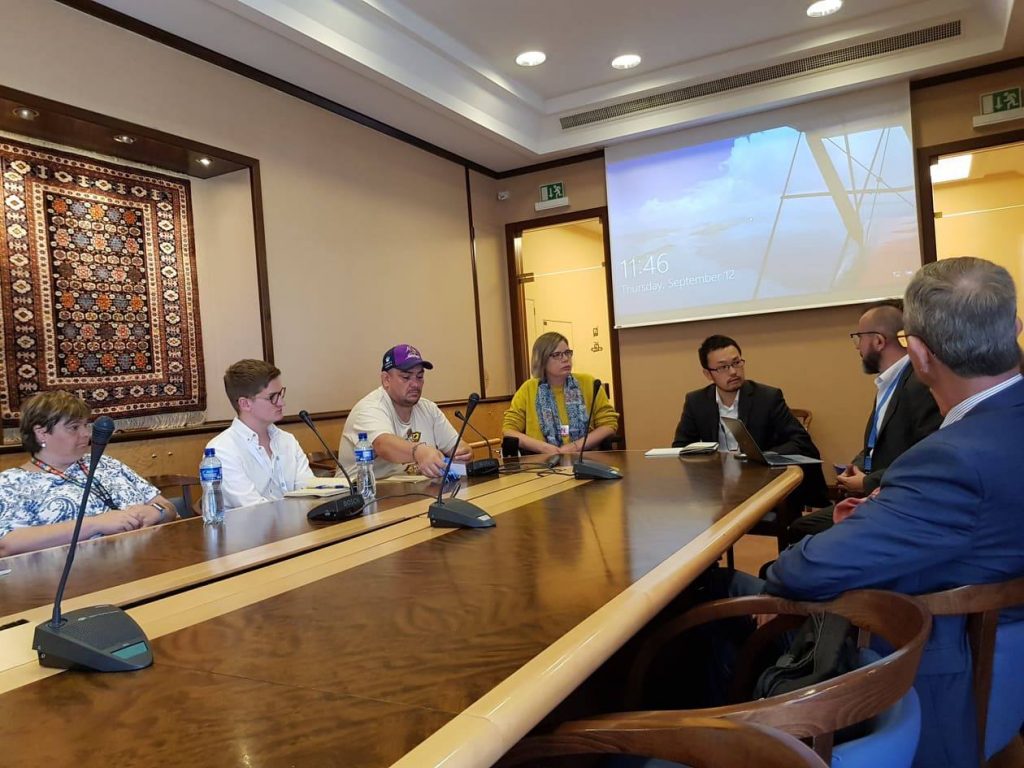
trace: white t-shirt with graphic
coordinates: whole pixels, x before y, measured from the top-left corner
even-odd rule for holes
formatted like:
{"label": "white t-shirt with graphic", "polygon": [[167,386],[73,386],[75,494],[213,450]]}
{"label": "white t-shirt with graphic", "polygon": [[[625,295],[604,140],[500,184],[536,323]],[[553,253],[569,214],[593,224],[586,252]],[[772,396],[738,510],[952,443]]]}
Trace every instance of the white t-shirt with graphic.
{"label": "white t-shirt with graphic", "polygon": [[[348,416],[339,447],[339,457],[346,470],[351,474],[355,471],[355,457],[354,450],[360,432],[366,432],[370,444],[381,434],[392,434],[412,442],[424,442],[448,454],[454,446],[459,434],[433,401],[422,398],[413,406],[410,422],[404,422],[400,419],[391,399],[383,387],[379,387],[357,402]],[[406,472],[407,465],[388,461],[377,456],[374,463],[374,475],[378,479]],[[413,473],[416,465],[409,465]]]}

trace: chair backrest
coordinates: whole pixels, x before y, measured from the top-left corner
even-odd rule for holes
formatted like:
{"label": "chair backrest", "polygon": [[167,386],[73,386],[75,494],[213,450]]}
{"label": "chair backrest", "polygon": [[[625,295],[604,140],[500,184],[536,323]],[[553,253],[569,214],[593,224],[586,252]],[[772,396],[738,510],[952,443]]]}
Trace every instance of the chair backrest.
{"label": "chair backrest", "polygon": [[187,518],[195,515],[195,500],[192,494],[192,489],[201,487],[199,478],[194,476],[174,475],[158,475],[146,477],[146,480],[159,489],[166,498],[173,503],[178,516],[182,518]]}
{"label": "chair backrest", "polygon": [[809,430],[809,428],[813,418],[813,414],[810,410],[797,408],[791,408],[790,410],[793,415],[801,424],[805,430]]}
{"label": "chair backrest", "polygon": [[716,768],[724,766],[749,765],[761,768],[823,768],[826,764],[810,749],[794,737],[766,726],[709,718],[690,718],[672,729],[645,728],[611,733],[586,733],[554,734],[524,739],[496,764],[496,768],[511,768],[518,766],[559,765],[552,758],[585,755],[628,755],[672,761],[696,768]]}
{"label": "chair backrest", "polygon": [[324,451],[306,453],[310,467],[317,476],[332,476],[336,473],[337,466],[330,454]]}
{"label": "chair backrest", "polygon": [[1024,605],[1024,576],[1007,581],[989,584],[964,586],[940,592],[919,596],[918,600],[935,616],[963,615],[967,616],[967,633],[972,653],[972,673],[979,747],[979,764],[983,766],[986,762],[985,748],[989,706],[993,688],[993,671],[999,612],[1004,609]]}
{"label": "chair backrest", "polygon": [[[874,662],[821,683],[760,700],[698,710],[648,711],[613,714],[561,726],[573,732],[638,727],[668,727],[681,717],[708,716],[758,723],[776,728],[802,739],[811,738],[815,751],[829,762],[835,731],[872,718],[899,701],[911,687],[931,628],[931,616],[913,597],[879,590],[860,590],[847,593],[833,601],[824,603],[795,602],[765,595],[718,600],[699,605],[663,627],[638,656],[633,675],[642,675],[658,651],[657,646],[686,631],[715,620],[760,614],[780,614],[778,618],[754,633],[750,640],[751,653],[741,653],[737,665],[738,674],[745,658],[757,657],[761,649],[800,622],[794,618],[828,611],[845,617],[860,630],[858,644],[866,647],[872,633],[880,636],[894,649],[892,653]],[[628,695],[635,699],[635,681]]]}

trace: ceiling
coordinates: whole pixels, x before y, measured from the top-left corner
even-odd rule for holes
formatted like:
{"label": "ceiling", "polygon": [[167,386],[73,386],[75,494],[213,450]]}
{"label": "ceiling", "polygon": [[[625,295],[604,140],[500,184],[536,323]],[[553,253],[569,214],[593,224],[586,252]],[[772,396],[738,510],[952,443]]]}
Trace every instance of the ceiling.
{"label": "ceiling", "polygon": [[[498,172],[603,147],[612,143],[899,79],[915,79],[1024,55],[1024,3],[1011,0],[847,0],[838,14],[815,20],[805,14],[809,0],[647,0],[629,3],[604,0],[178,0],[97,0],[101,4],[306,89]],[[548,53],[545,64],[528,70],[513,63],[517,53],[535,48]],[[620,53],[639,53],[644,61],[633,70],[613,71],[609,61]]]}

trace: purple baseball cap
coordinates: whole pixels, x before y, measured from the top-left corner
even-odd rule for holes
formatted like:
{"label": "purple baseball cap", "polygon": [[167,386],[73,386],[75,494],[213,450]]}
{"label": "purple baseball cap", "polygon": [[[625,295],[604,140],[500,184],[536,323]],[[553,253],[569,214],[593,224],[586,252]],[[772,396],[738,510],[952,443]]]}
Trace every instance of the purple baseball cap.
{"label": "purple baseball cap", "polygon": [[382,364],[382,373],[395,368],[407,371],[421,364],[427,370],[433,369],[433,364],[423,359],[418,349],[410,345],[400,344],[390,349],[384,354]]}

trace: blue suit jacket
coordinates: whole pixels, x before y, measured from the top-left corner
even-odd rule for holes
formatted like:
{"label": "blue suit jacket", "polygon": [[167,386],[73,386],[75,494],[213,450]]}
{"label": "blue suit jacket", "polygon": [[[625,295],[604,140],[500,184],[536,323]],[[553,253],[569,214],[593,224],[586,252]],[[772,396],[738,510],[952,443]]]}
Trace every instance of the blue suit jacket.
{"label": "blue suit jacket", "polygon": [[[923,594],[963,585],[1003,581],[1024,574],[1024,509],[1019,482],[1024,463],[1024,380],[977,405],[960,421],[930,435],[904,453],[886,470],[878,496],[862,504],[847,520],[784,551],[767,573],[767,592],[798,599],[823,600],[855,588],[880,588],[911,594]],[[922,736],[915,766],[977,766],[973,705],[970,693],[970,658],[962,617],[937,618],[915,684],[922,701]],[[1024,610],[1002,615],[1002,621],[1024,619]]]}

